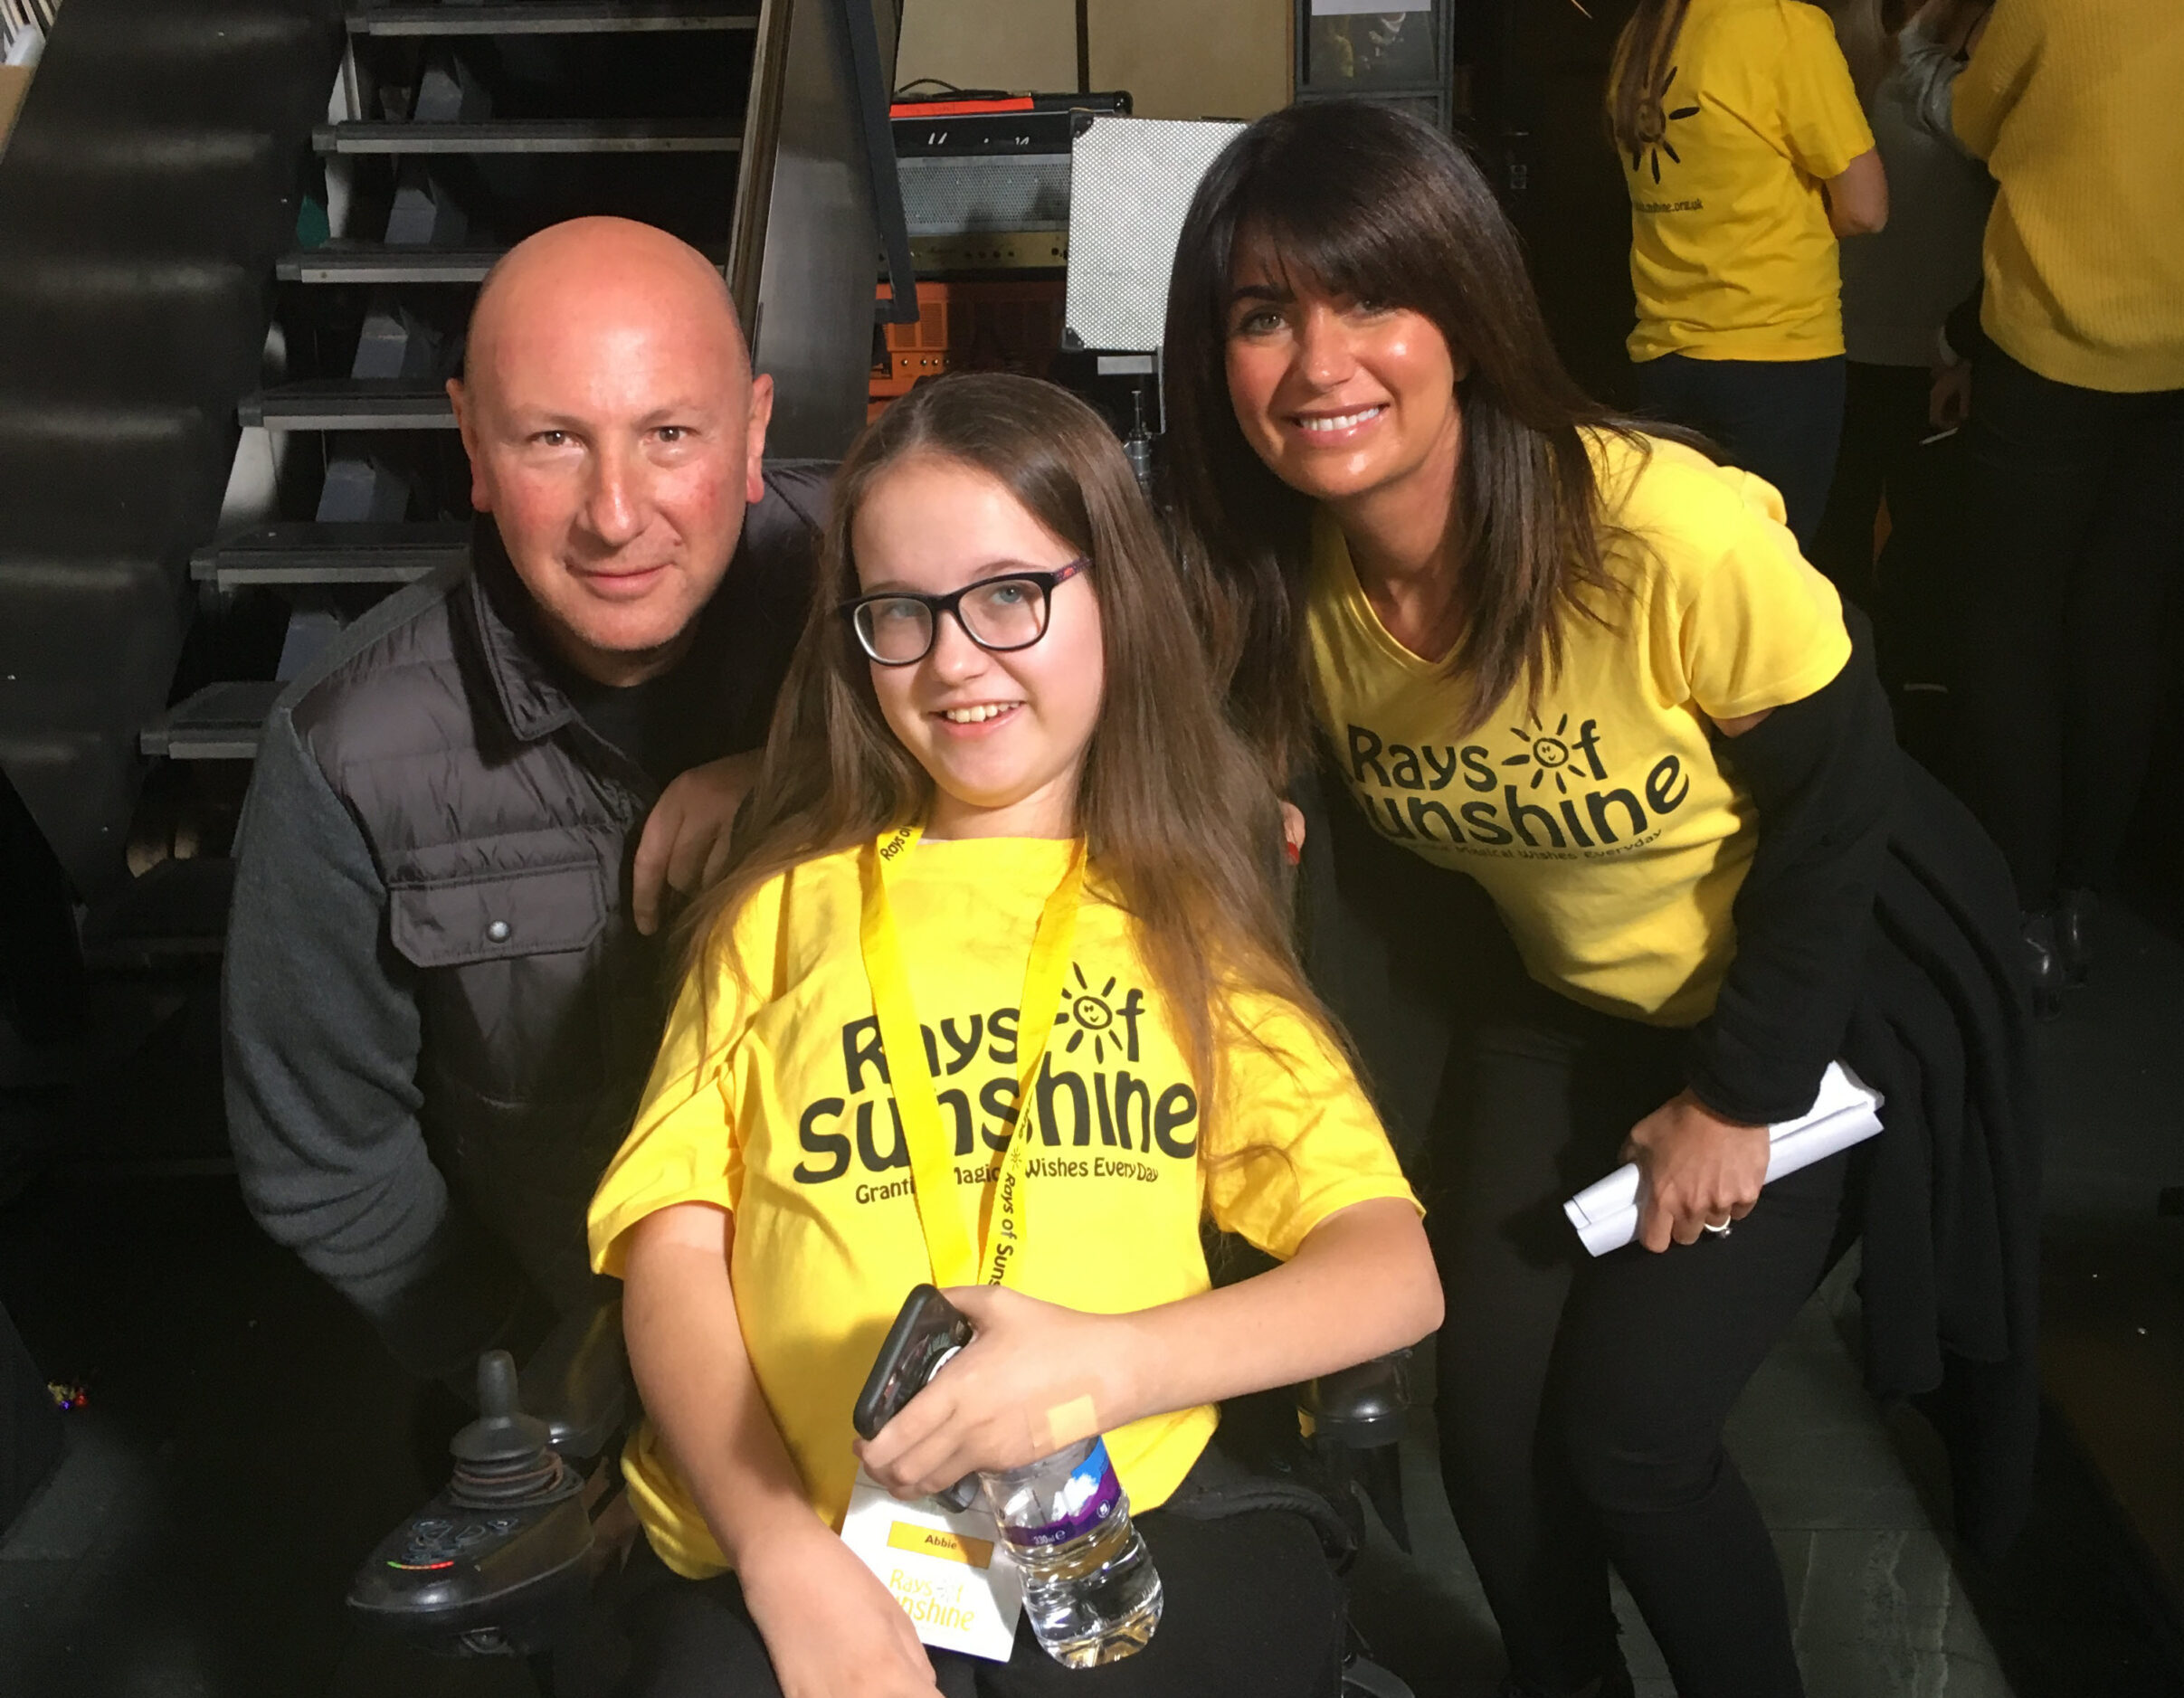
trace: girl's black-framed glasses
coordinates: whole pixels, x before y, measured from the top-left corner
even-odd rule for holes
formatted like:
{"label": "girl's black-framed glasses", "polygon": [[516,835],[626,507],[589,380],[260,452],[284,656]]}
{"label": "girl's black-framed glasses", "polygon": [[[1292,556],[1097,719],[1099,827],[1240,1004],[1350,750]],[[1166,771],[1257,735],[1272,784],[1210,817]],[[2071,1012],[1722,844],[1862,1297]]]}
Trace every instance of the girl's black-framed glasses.
{"label": "girl's black-framed glasses", "polygon": [[883,592],[850,600],[838,606],[867,656],[878,665],[895,667],[916,664],[931,651],[942,615],[952,613],[970,640],[989,652],[1007,652],[1034,646],[1047,632],[1053,588],[1091,568],[1091,560],[1082,556],[1050,571],[1020,570],[973,582],[943,596],[904,591]]}

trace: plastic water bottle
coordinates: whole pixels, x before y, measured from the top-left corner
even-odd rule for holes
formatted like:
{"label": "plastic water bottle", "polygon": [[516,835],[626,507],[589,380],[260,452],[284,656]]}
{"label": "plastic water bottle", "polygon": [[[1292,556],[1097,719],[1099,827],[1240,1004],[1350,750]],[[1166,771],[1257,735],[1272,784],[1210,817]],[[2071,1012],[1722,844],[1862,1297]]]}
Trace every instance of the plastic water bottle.
{"label": "plastic water bottle", "polygon": [[1142,1536],[1132,1524],[1127,1503],[1102,1438],[1094,1437],[1018,1469],[982,1475],[989,1501],[1021,1577],[1026,1613],[1040,1646],[1064,1667],[1085,1668],[1130,1656],[1150,1642],[1163,1611],[1163,1586]]}

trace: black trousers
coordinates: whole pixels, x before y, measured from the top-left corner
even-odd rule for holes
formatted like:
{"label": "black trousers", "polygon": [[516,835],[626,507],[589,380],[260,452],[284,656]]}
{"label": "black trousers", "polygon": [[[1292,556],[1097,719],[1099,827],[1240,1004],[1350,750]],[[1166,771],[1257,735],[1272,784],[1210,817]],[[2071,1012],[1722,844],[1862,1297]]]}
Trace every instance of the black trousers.
{"label": "black trousers", "polygon": [[1718,445],[1728,461],[1764,479],[1780,491],[1800,550],[1809,554],[1828,499],[1845,414],[1845,360],[1841,357],[1790,361],[1712,360],[1671,354],[1637,364],[1638,390],[1648,413],[1705,433]]}
{"label": "black trousers", "polygon": [[[1027,1624],[1020,1626],[1011,1661],[1002,1665],[938,1650],[931,1653],[938,1685],[951,1698],[1336,1698],[1344,1636],[1343,1599],[1314,1529],[1302,1516],[1281,1511],[1261,1511],[1203,1522],[1155,1510],[1135,1518],[1163,1581],[1163,1621],[1147,1647],[1127,1659],[1089,1670],[1066,1670],[1039,1647]],[[634,1660],[617,1698],[780,1698],[781,1689],[733,1574],[698,1582],[676,1577],[641,1540],[623,1578],[622,1613]]]}
{"label": "black trousers", "polygon": [[2168,644],[2164,609],[2184,561],[2184,391],[2111,394],[2044,378],[1995,347],[1980,357],[1974,373],[1970,441],[1974,489],[1962,593],[1963,640],[1951,700],[1955,725],[1953,775],[1975,812],[2006,854],[2024,908],[2047,906],[2063,889],[2109,883],[2148,765]]}
{"label": "black trousers", "polygon": [[1428,1222],[1448,1305],[1437,1352],[1442,1479],[1518,1674],[1544,1693],[1572,1692],[1614,1663],[1614,1626],[1608,1601],[1607,1564],[1612,1560],[1652,1629],[1684,1698],[1787,1698],[1800,1693],[1783,1589],[1770,1535],[1721,1438],[1734,1399],[1826,1271],[1839,1232],[1845,1157],[1777,1181],[1730,1234],[1656,1255],[1634,1246],[1594,1260],[1583,1252],[1560,1208],[1563,1198],[1614,1168],[1629,1128],[1681,1088],[1681,1035],[1547,1002],[1543,996],[1463,1035],[1454,1047],[1436,1125]]}
{"label": "black trousers", "polygon": [[[1924,367],[1847,363],[1844,423],[1829,495],[1809,553],[1812,563],[1875,621],[1879,673],[1894,692],[1906,683],[1942,682],[1949,674],[1949,629],[1955,620],[1956,562],[1961,554],[1966,487],[1966,452],[1961,432],[1935,441],[1928,413],[1932,378]],[[1889,536],[1876,556],[1873,540],[1883,500],[1889,513]]]}
{"label": "black trousers", "polygon": [[1842,1236],[1845,1156],[1777,1182],[1731,1234],[1654,1255],[1636,1247],[1591,1259],[1562,1214],[1562,1200],[1614,1168],[1630,1126],[1680,1089],[1682,1034],[1591,1012],[1529,983],[1470,880],[1439,870],[1376,837],[1336,790],[1307,810],[1306,896],[1314,978],[1344,1021],[1421,1185],[1448,1309],[1437,1350],[1443,1483],[1519,1678],[1542,1693],[1572,1693],[1613,1666],[1617,1655],[1607,1580],[1611,1560],[1639,1605],[1685,1698],[1789,1698],[1800,1693],[1781,1579],[1768,1532],[1720,1437],[1733,1400],[1828,1268]]}

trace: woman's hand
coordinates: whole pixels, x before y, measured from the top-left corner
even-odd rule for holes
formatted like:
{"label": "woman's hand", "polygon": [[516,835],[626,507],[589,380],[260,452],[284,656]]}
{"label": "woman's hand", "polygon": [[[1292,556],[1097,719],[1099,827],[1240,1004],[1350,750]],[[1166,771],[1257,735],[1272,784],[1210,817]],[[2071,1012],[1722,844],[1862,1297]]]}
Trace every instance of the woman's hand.
{"label": "woman's hand", "polygon": [[1970,416],[1972,366],[1968,360],[1951,365],[1935,366],[1930,392],[1928,412],[1929,423],[1937,431],[1947,432],[1961,428]]}
{"label": "woman's hand", "polygon": [[640,934],[650,936],[659,928],[667,889],[689,897],[717,877],[726,861],[733,817],[756,779],[760,757],[755,753],[729,756],[687,770],[666,785],[641,830],[632,864],[631,896],[634,922]]}
{"label": "woman's hand", "polygon": [[933,1698],[938,1690],[931,1664],[909,1618],[890,1591],[834,1534],[812,1519],[808,1528],[783,1533],[762,1549],[746,1551],[738,1573],[746,1606],[764,1642],[784,1698]]}
{"label": "woman's hand", "polygon": [[946,1489],[969,1473],[1021,1467],[1081,1438],[1123,1425],[1141,1411],[1125,1407],[1115,1388],[1129,1350],[1122,1318],[1078,1313],[1001,1286],[951,1287],[945,1294],[969,1320],[978,1334],[874,1438],[856,1447],[868,1472],[895,1496],[909,1500]]}
{"label": "woman's hand", "polygon": [[1279,803],[1282,822],[1286,858],[1291,866],[1298,865],[1306,835],[1306,820],[1300,810],[1286,800]]}
{"label": "woman's hand", "polygon": [[1708,1224],[1717,1227],[1747,1215],[1758,1200],[1765,1179],[1770,1151],[1769,1128],[1726,1120],[1709,1110],[1687,1089],[1638,1123],[1622,1150],[1624,1159],[1638,1163],[1642,1176],[1638,1238],[1650,1251],[1663,1252],[1671,1242],[1692,1245]]}

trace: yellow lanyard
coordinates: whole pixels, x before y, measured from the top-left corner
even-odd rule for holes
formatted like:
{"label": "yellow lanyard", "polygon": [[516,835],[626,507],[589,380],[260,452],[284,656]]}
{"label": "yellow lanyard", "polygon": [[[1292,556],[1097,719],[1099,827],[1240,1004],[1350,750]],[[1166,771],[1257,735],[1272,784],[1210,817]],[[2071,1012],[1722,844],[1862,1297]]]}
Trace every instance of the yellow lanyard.
{"label": "yellow lanyard", "polygon": [[943,1118],[892,913],[889,886],[918,842],[922,828],[909,827],[885,834],[872,848],[863,869],[861,945],[891,1086],[908,1150],[914,1190],[935,1279],[938,1285],[1002,1284],[1022,1243],[1026,1161],[1037,1133],[1030,1092],[1059,1010],[1083,891],[1085,845],[1080,838],[1073,847],[1067,872],[1045,903],[1036,931],[1019,1006],[1017,1040],[1019,1068],[1015,1118],[983,1247],[973,1249],[959,1210],[953,1149]]}

